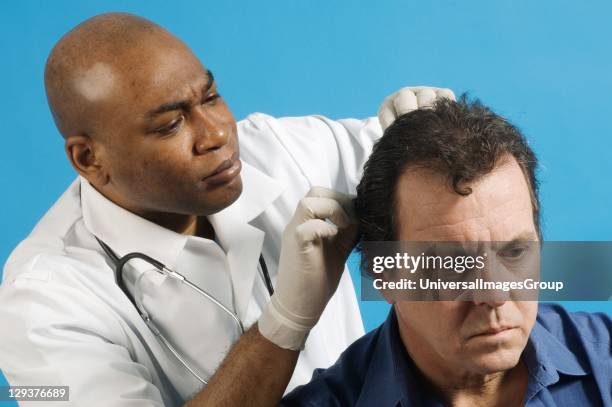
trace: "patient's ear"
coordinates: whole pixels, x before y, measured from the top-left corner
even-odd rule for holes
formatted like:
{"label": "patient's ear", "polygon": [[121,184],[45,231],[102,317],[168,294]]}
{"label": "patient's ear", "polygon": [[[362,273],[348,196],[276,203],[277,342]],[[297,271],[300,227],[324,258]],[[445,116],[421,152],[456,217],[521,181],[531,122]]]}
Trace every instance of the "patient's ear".
{"label": "patient's ear", "polygon": [[384,289],[379,291],[381,294],[385,299],[387,303],[393,306],[396,302],[397,301],[396,296],[394,292],[394,290]]}
{"label": "patient's ear", "polygon": [[[397,295],[397,290],[385,288],[386,289],[380,289],[378,290],[379,292],[386,301],[389,304],[393,306],[397,301],[398,300]],[[390,281],[389,278],[389,272],[385,272],[380,275],[381,279],[386,282]]]}

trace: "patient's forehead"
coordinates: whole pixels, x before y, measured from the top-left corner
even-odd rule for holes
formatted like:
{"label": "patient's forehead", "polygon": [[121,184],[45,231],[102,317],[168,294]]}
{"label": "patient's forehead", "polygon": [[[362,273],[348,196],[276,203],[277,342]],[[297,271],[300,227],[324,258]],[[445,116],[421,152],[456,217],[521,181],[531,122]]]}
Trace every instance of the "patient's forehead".
{"label": "patient's forehead", "polygon": [[473,192],[465,197],[454,192],[447,176],[433,170],[419,167],[408,168],[398,181],[395,197],[398,240],[443,241],[447,240],[468,241],[508,241],[526,232],[535,232],[531,200],[528,184],[519,165],[513,157],[508,156],[497,165],[492,172],[474,182],[460,186],[469,186]]}

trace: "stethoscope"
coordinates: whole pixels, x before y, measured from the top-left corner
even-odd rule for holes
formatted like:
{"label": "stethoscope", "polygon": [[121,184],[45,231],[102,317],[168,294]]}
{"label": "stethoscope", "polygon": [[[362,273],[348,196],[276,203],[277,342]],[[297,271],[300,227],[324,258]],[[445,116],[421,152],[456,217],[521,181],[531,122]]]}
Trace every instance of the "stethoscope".
{"label": "stethoscope", "polygon": [[[186,369],[203,384],[209,383],[195,371],[180,353],[160,331],[151,317],[143,306],[140,294],[135,297],[128,290],[123,281],[123,269],[126,263],[134,259],[139,259],[144,261],[153,266],[158,273],[172,278],[187,286],[196,292],[205,297],[233,319],[241,334],[244,334],[244,328],[241,320],[235,313],[220,302],[213,296],[200,288],[181,274],[167,267],[162,263],[142,253],[136,252],[129,253],[120,258],[106,243],[96,237],[96,239],[104,251],[112,261],[115,266],[115,277],[116,283],[136,308],[141,317],[150,330]],[[269,273],[264,259],[262,254],[260,254],[259,263],[261,274],[267,289],[270,296],[274,293]],[[139,284],[135,284],[138,290]]]}

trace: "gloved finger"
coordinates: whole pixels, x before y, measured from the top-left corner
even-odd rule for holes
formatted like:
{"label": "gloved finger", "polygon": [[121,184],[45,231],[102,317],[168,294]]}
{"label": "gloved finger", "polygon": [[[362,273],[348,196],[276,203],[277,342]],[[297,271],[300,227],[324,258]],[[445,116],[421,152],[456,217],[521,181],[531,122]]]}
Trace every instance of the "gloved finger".
{"label": "gloved finger", "polygon": [[332,224],[320,219],[311,219],[296,227],[295,231],[300,241],[305,244],[313,242],[319,239],[323,239],[336,236],[338,232],[338,228]]}
{"label": "gloved finger", "polygon": [[437,98],[445,98],[449,99],[453,101],[457,101],[454,93],[451,89],[445,88],[437,88],[436,91]]}
{"label": "gloved finger", "polygon": [[429,88],[423,88],[418,91],[416,95],[417,100],[418,104],[418,108],[424,108],[431,107],[436,99],[436,93],[433,89]]}
{"label": "gloved finger", "polygon": [[394,94],[384,99],[378,112],[378,116],[379,122],[383,131],[395,120],[396,116],[395,107],[394,109],[393,102]]}
{"label": "gloved finger", "polygon": [[422,90],[426,89],[430,89],[437,93],[438,91],[442,89],[447,89],[445,88],[436,87],[428,86],[415,86],[413,87],[409,87],[415,94]]}
{"label": "gloved finger", "polygon": [[345,228],[354,223],[348,216],[338,201],[330,198],[314,197],[305,197],[300,202],[296,211],[296,219],[299,224],[311,219],[330,219],[338,228]]}
{"label": "gloved finger", "polygon": [[410,88],[402,88],[396,95],[393,101],[395,110],[396,118],[411,111],[418,109],[418,102],[417,97],[414,91]]}
{"label": "gloved finger", "polygon": [[346,213],[350,217],[348,218],[354,219],[354,215],[353,202],[356,195],[351,195],[345,194],[329,188],[314,186],[316,187],[312,187],[306,196],[309,197],[320,197],[333,199],[337,201],[342,207]]}

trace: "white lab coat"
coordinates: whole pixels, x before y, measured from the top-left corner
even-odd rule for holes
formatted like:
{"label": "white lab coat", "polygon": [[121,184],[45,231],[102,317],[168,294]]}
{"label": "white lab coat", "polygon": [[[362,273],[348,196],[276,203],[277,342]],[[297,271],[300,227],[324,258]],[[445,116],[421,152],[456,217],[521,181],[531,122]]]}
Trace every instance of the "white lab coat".
{"label": "white lab coat", "polygon": [[[312,186],[322,186],[353,194],[364,163],[381,131],[377,119],[332,121],[318,116],[276,119],[263,114],[253,114],[237,124],[242,162],[243,193],[234,204],[209,218],[217,234],[217,241],[177,234],[147,221],[115,205],[100,194],[84,179],[78,178],[40,221],[30,235],[13,252],[6,263],[0,293],[0,367],[11,385],[69,385],[70,403],[53,402],[54,406],[66,405],[97,406],[180,405],[196,393],[202,386],[161,344],[147,327],[132,304],[116,284],[113,266],[95,239],[94,234],[121,256],[134,251],[145,253],[182,273],[235,311],[248,329],[257,319],[269,297],[258,270],[259,254],[263,254],[273,282],[276,278],[282,231],[293,214],[298,202]],[[238,335],[233,321],[202,297],[137,262],[125,273],[129,289],[138,278],[145,306],[171,341],[198,370],[208,376],[212,374]],[[287,390],[310,380],[313,368],[330,366],[348,345],[364,333],[353,286],[349,274],[345,271],[338,289],[309,337]]]}

